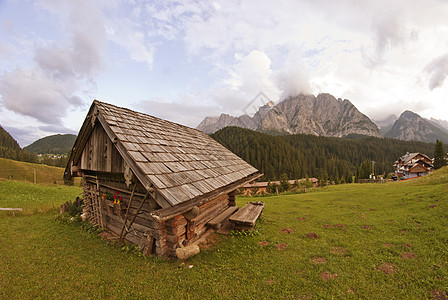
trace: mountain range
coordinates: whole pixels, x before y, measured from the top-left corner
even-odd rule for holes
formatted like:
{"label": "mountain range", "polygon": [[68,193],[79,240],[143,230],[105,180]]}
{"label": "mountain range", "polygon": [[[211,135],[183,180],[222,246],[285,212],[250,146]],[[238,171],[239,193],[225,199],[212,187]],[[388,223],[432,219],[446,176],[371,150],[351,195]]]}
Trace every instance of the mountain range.
{"label": "mountain range", "polygon": [[275,105],[270,102],[260,108],[252,118],[246,115],[238,117],[234,117],[224,114],[218,117],[206,117],[196,128],[209,134],[228,126],[234,126],[257,130],[263,132],[279,134],[309,134],[317,136],[338,137],[342,137],[350,135],[364,135],[377,137],[381,137],[380,131],[377,125],[370,120],[367,116],[363,114],[348,100],[337,99],[333,96],[329,94],[319,94],[318,96],[301,94],[297,96],[288,98]]}
{"label": "mountain range", "polygon": [[386,137],[403,140],[411,140],[434,143],[438,139],[448,144],[448,121],[434,119],[428,120],[410,111],[403,112],[399,117],[391,115],[382,120],[373,122],[370,118],[363,114],[348,100],[337,99],[330,94],[308,95],[301,95],[287,98],[276,105],[272,102],[267,103],[258,110],[253,117],[246,115],[235,117],[223,113],[218,117],[206,117],[196,128],[202,131],[211,134],[225,127],[234,126],[245,128],[276,135],[283,134],[309,134],[317,136],[338,137],[355,136],[360,135],[378,137]]}

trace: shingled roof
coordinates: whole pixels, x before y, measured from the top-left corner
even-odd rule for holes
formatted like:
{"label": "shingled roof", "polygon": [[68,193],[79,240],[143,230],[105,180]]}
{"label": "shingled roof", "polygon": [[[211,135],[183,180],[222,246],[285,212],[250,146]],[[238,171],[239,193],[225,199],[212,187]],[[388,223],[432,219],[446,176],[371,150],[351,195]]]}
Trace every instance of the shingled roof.
{"label": "shingled roof", "polygon": [[[170,206],[174,206],[229,185],[257,173],[256,169],[201,131],[184,126],[148,115],[95,100],[84,123],[79,135],[89,135],[88,131],[82,129],[94,119],[98,119],[109,137],[113,141],[124,160],[128,164],[135,175],[148,190],[154,188],[160,193]],[[76,159],[76,152],[82,151],[81,139],[78,135],[67,169]]]}

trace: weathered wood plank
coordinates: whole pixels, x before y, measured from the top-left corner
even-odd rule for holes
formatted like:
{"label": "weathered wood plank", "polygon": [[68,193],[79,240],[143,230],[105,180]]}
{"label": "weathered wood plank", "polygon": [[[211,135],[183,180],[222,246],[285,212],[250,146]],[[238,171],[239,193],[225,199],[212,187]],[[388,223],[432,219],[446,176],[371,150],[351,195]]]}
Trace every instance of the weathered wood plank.
{"label": "weathered wood plank", "polygon": [[224,211],[220,214],[208,222],[207,225],[208,226],[212,228],[219,229],[224,221],[226,220],[232,215],[239,209],[237,206],[233,206],[229,207]]}
{"label": "weathered wood plank", "polygon": [[258,219],[262,212],[264,208],[264,203],[262,202],[259,204],[254,204],[250,202],[248,202],[245,206],[229,218],[230,223],[231,222],[239,225],[254,226],[257,219]]}
{"label": "weathered wood plank", "polygon": [[258,178],[264,175],[262,174],[254,174],[233,183],[225,187],[220,188],[211,193],[196,197],[196,198],[179,204],[173,207],[159,209],[151,213],[152,216],[162,221],[170,219],[175,216],[184,213],[190,209],[194,206],[199,206],[208,202],[209,202],[218,197],[233,191],[241,186]]}
{"label": "weathered wood plank", "polygon": [[228,203],[220,203],[220,205],[216,206],[211,210],[206,213],[200,215],[196,218],[192,220],[191,224],[191,228],[193,229],[198,226],[204,224],[208,222],[220,214],[225,210],[227,209],[228,205]]}

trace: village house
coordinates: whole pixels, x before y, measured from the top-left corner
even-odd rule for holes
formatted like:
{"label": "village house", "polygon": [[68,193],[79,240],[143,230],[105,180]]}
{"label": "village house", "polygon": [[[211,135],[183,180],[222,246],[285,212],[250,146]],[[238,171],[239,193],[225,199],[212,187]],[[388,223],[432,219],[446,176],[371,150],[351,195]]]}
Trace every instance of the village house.
{"label": "village house", "polygon": [[[269,182],[252,182],[244,185],[241,189],[241,193],[244,195],[264,194],[268,193],[267,189],[269,184]],[[306,181],[306,179],[301,179],[299,180],[289,180],[290,187],[294,186],[298,183]],[[318,186],[318,179],[316,178],[308,178],[314,188]],[[273,184],[280,185],[280,181],[272,181],[271,184]]]}
{"label": "village house", "polygon": [[411,178],[423,176],[428,174],[433,171],[433,161],[427,155],[420,153],[410,153],[408,152],[397,160],[394,164],[395,172],[399,177],[407,178]]}
{"label": "village house", "polygon": [[119,107],[95,100],[91,106],[72,149],[65,172],[65,180],[71,180],[73,176],[82,176],[83,182],[84,216],[94,225],[103,228],[112,235],[110,239],[126,240],[138,246],[146,254],[154,254],[162,256],[176,256],[176,249],[198,244],[213,231],[220,228],[237,209],[235,205],[235,194],[241,186],[256,179],[261,176],[256,169],[201,131],[124,108]]}

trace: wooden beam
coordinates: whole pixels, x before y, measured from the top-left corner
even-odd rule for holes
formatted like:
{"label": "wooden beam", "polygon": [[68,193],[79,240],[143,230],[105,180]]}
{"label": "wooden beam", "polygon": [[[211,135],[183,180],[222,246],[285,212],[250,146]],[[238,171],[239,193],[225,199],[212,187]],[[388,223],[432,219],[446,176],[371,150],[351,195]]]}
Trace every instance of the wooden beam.
{"label": "wooden beam", "polygon": [[194,206],[200,206],[222,195],[226,194],[235,190],[242,186],[248,182],[255,180],[264,174],[255,174],[248,177],[244,178],[229,185],[216,190],[207,194],[199,196],[188,201],[182,203],[173,207],[156,210],[149,214],[158,221],[164,221],[176,216],[184,213],[191,209]]}
{"label": "wooden beam", "polygon": [[[144,203],[147,198],[147,197],[149,194],[149,192],[148,192],[141,202],[141,203],[137,211],[133,216],[133,217],[130,222],[129,227],[130,229],[133,224],[136,218],[139,213],[139,212],[142,208]],[[120,243],[124,237],[125,237],[127,233],[127,229],[126,231],[123,235],[122,233],[122,237],[120,237]],[[126,222],[126,218],[124,224],[124,226]]]}
{"label": "wooden beam", "polygon": [[[125,217],[123,221],[123,225],[121,229],[119,240],[120,243],[123,239],[124,235],[123,235],[126,228],[126,225],[127,219],[130,209],[134,195],[135,189],[137,185],[137,183],[135,183],[132,191],[126,212]],[[143,204],[143,201],[142,202]]]}

